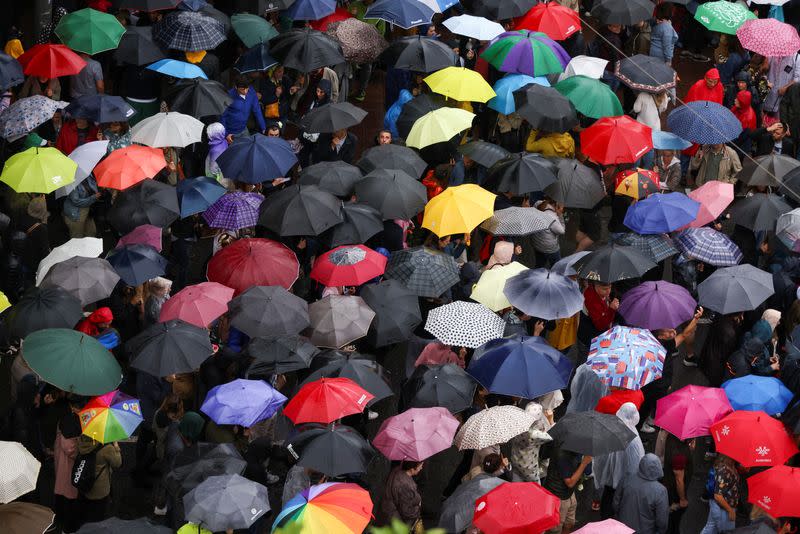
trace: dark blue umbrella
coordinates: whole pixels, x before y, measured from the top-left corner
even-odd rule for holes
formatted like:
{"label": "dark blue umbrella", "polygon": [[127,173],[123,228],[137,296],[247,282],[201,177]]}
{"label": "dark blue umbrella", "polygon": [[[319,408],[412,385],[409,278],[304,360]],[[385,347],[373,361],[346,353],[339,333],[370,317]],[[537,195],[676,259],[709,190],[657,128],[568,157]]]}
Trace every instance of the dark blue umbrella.
{"label": "dark blue umbrella", "polygon": [[127,122],[136,112],[122,97],[100,94],[94,95],[84,95],[74,100],[65,108],[65,112],[72,117],[83,118],[99,123],[122,122]]}
{"label": "dark blue umbrella", "polygon": [[537,336],[531,337],[515,335],[511,337],[493,340],[484,345],[485,350],[478,360],[473,359],[466,371],[492,393],[532,399],[550,392],[565,388],[569,380],[573,367],[572,363],[560,352],[549,345],[541,338]]}
{"label": "dark blue umbrella", "polygon": [[308,20],[313,21],[318,20],[334,13],[336,6],[336,0],[296,0],[289,8],[286,12],[287,19],[296,20]]}
{"label": "dark blue umbrella", "polygon": [[114,249],[107,259],[117,273],[126,284],[133,287],[138,286],[151,279],[162,275],[166,272],[167,260],[159,254],[157,250],[149,245],[135,244],[124,246]]}
{"label": "dark blue umbrella", "polygon": [[247,50],[235,63],[234,68],[241,73],[246,73],[266,70],[279,63],[269,55],[269,44],[262,42]]}
{"label": "dark blue umbrella", "polygon": [[700,144],[722,144],[736,139],[742,133],[742,124],[730,110],[719,104],[708,101],[695,101],[675,109],[669,114],[667,124],[672,133],[688,141]]}
{"label": "dark blue umbrella", "polygon": [[364,16],[365,19],[380,19],[405,29],[425,24],[430,24],[434,11],[429,7],[421,2],[414,0],[378,0],[368,8]]}
{"label": "dark blue umbrella", "polygon": [[540,269],[529,269],[509,279],[506,283],[503,292],[513,306],[529,316],[547,320],[571,317],[583,308],[583,296],[576,282],[563,275],[542,268]]}
{"label": "dark blue umbrella", "polygon": [[24,82],[24,76],[21,64],[14,58],[4,53],[0,53],[0,90],[5,90],[20,84]]}
{"label": "dark blue umbrella", "polygon": [[238,139],[225,150],[216,160],[223,174],[226,178],[252,184],[256,184],[286,176],[288,172],[297,162],[297,158],[288,142],[281,138],[264,136],[260,133],[249,137]]}
{"label": "dark blue umbrella", "polygon": [[178,198],[180,205],[180,215],[182,219],[204,211],[226,193],[226,189],[212,178],[203,176],[179,181],[176,187]]}
{"label": "dark blue umbrella", "polygon": [[792,393],[778,378],[753,375],[749,375],[729,380],[721,385],[734,410],[757,411],[763,411],[770,415],[783,413],[793,397]]}
{"label": "dark blue umbrella", "polygon": [[700,204],[682,193],[670,193],[666,194],[656,193],[643,200],[638,201],[629,207],[624,219],[624,223],[627,227],[640,234],[660,234],[669,233],[687,225],[696,219]]}

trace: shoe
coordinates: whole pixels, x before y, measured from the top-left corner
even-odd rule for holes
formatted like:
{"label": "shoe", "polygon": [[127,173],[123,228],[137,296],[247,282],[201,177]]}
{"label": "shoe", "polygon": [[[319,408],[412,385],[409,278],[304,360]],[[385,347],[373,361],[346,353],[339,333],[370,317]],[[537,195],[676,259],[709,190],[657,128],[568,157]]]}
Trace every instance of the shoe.
{"label": "shoe", "polygon": [[162,507],[155,506],[157,507],[154,508],[154,512],[153,512],[155,516],[165,516],[167,511],[167,509],[166,505]]}
{"label": "shoe", "polygon": [[640,428],[640,432],[647,434],[651,434],[656,432],[657,429],[646,421]]}
{"label": "shoe", "polygon": [[372,420],[377,419],[379,415],[377,412],[370,410],[368,410],[367,413],[368,420]]}
{"label": "shoe", "polygon": [[693,53],[688,50],[683,50],[679,53],[679,57],[687,59],[691,58],[693,55]]}
{"label": "shoe", "polygon": [[364,91],[360,91],[354,98],[354,100],[358,102],[362,102],[364,101],[366,97],[366,92]]}
{"label": "shoe", "polygon": [[710,58],[701,54],[691,54],[691,59],[698,62],[709,62]]}
{"label": "shoe", "polygon": [[270,485],[278,483],[280,481],[280,477],[271,473],[267,472],[266,477],[267,484]]}

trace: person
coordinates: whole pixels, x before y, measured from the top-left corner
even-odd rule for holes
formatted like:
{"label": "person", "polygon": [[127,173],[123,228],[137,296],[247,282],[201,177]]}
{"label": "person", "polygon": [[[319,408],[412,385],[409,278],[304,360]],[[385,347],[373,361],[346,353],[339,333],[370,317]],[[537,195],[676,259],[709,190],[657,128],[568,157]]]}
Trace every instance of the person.
{"label": "person", "polygon": [[160,276],[148,281],[146,285],[144,304],[144,327],[158,323],[161,309],[165,302],[169,299],[169,295],[172,285],[172,281],[166,278]]}
{"label": "person", "polygon": [[590,340],[610,328],[616,316],[616,311],[619,307],[619,299],[612,296],[612,284],[601,282],[590,282],[584,293],[584,307],[578,329],[578,340],[588,347]]}
{"label": "person", "polygon": [[97,441],[83,434],[78,440],[78,453],[84,455],[89,454],[95,451],[95,481],[89,490],[79,496],[79,504],[81,523],[96,522],[101,521],[107,517],[110,501],[112,476],[114,471],[122,467],[122,458],[119,444],[115,442],[104,444]]}
{"label": "person", "polygon": [[228,143],[233,142],[234,138],[246,137],[250,135],[247,124],[249,119],[253,117],[258,127],[258,132],[264,132],[266,128],[265,120],[258,101],[256,91],[251,91],[250,79],[246,75],[241,75],[236,80],[234,88],[230,89],[228,93],[232,100],[223,113],[219,122],[225,127]]}
{"label": "person", "polygon": [[[790,135],[791,130],[784,122],[776,122],[768,126],[760,128],[752,132],[751,136],[754,146],[754,154],[756,157],[775,154],[776,155],[785,155],[791,157],[796,156],[796,146],[793,139]],[[797,126],[800,128],[800,121]]]}
{"label": "person", "polygon": [[565,234],[566,229],[563,215],[564,211],[564,206],[550,199],[546,198],[537,202],[535,206],[546,218],[545,224],[548,224],[547,229],[536,232],[530,235],[536,254],[536,268],[545,267],[550,268],[556,262],[561,259],[559,238]]}
{"label": "person", "polygon": [[559,511],[559,524],[548,531],[549,534],[569,534],[574,526],[576,519],[577,501],[575,494],[578,483],[592,460],[592,456],[581,456],[573,452],[564,450],[558,445],[553,445],[543,486],[561,500]]}
{"label": "person", "polygon": [[575,155],[575,142],[571,135],[567,132],[548,132],[532,129],[527,139],[525,146],[525,151],[539,153],[547,157],[573,158]]}
{"label": "person", "polygon": [[657,150],[656,155],[654,169],[659,175],[660,179],[660,185],[662,190],[668,190],[674,192],[683,192],[682,183],[682,175],[680,161],[674,150]]}
{"label": "person", "polygon": [[99,336],[105,329],[109,328],[114,318],[111,309],[108,307],[101,307],[94,311],[87,317],[81,320],[75,328],[77,330],[90,336]]}
{"label": "person", "polygon": [[540,459],[540,449],[542,445],[552,441],[552,437],[546,432],[552,425],[545,416],[542,405],[532,400],[525,407],[525,411],[534,416],[534,422],[528,430],[517,436],[510,441],[511,447],[510,460],[513,466],[512,476],[514,481],[533,482],[540,483],[542,476],[545,472],[544,465],[544,459]]}
{"label": "person", "polygon": [[670,2],[662,2],[655,6],[654,16],[656,23],[653,27],[651,33],[649,55],[659,59],[671,66],[673,58],[675,45],[678,41],[678,37],[677,33],[673,27],[671,19],[674,13],[674,5]]}
{"label": "person", "polygon": [[384,145],[389,145],[393,143],[393,136],[391,131],[385,129],[378,131],[377,140],[377,146]]}
{"label": "person", "polygon": [[698,187],[710,181],[716,180],[726,183],[736,183],[738,174],[742,168],[739,157],[735,150],[729,146],[722,144],[703,145],[690,160],[689,168],[690,173],[694,172],[694,183]]}
{"label": "person", "polygon": [[45,195],[35,195],[28,204],[25,214],[18,219],[17,230],[25,233],[25,248],[23,254],[23,260],[28,279],[32,280],[39,264],[50,252],[50,245],[47,222],[50,214],[47,209]]}
{"label": "person", "polygon": [[18,94],[18,98],[24,98],[36,95],[42,95],[55,100],[60,100],[61,96],[61,86],[58,78],[49,78],[38,76],[28,76]]}
{"label": "person", "polygon": [[629,527],[640,533],[663,534],[667,533],[669,510],[667,488],[658,481],[663,477],[663,469],[659,459],[654,453],[647,453],[640,460],[637,472],[627,476],[615,493],[613,503],[617,519]]}
{"label": "person", "polygon": [[108,140],[107,154],[114,150],[127,147],[133,144],[131,130],[128,122],[115,121],[110,123],[98,133],[98,140]]}
{"label": "person", "polygon": [[90,207],[101,198],[102,194],[99,191],[96,183],[94,177],[91,175],[83,181],[66,197],[63,207],[63,218],[69,232],[71,238],[96,237],[96,229],[94,221],[90,214]]}
{"label": "person", "polygon": [[261,95],[261,102],[264,108],[264,114],[267,119],[286,119],[288,112],[288,101],[291,94],[291,81],[285,72],[285,68],[281,65],[278,65],[268,70],[261,79],[259,85],[259,91]]}
{"label": "person", "polygon": [[667,108],[668,103],[667,92],[662,92],[657,94],[641,91],[639,91],[633,105],[633,112],[636,113],[636,120],[641,123],[649,127],[654,131],[661,131],[661,115]]}
{"label": "person", "polygon": [[591,55],[608,61],[602,76],[602,81],[608,84],[612,91],[616,91],[620,85],[619,79],[613,75],[613,69],[619,59],[625,44],[622,35],[623,25],[615,23],[613,24],[605,24],[599,32],[600,38],[593,40],[588,49]]}
{"label": "person", "polygon": [[68,395],[67,400],[69,411],[58,421],[53,451],[53,455],[55,475],[54,498],[54,510],[64,533],[73,533],[79,528],[79,520],[77,506],[78,490],[71,484],[73,465],[78,452],[78,445],[81,434],[81,427],[78,413],[89,399],[74,395]]}
{"label": "person", "polygon": [[412,532],[416,527],[417,523],[421,523],[421,508],[422,500],[413,477],[417,476],[423,469],[424,462],[406,460],[393,468],[385,482],[383,495],[378,514],[378,520],[380,524],[389,524],[392,518],[397,518],[411,527]]}
{"label": "person", "polygon": [[798,60],[800,57],[800,52],[795,54],[782,57],[770,57],[768,60],[768,66],[766,72],[766,78],[770,89],[768,94],[764,101],[763,108],[764,112],[774,119],[779,119],[779,115],[782,99],[796,81],[800,81],[800,70],[798,67]]}
{"label": "person", "polygon": [[213,177],[228,189],[232,189],[233,185],[232,181],[225,179],[220,168],[216,162],[217,158],[226,150],[229,144],[227,138],[227,132],[224,125],[219,122],[210,123],[206,128],[206,134],[208,138],[208,153],[205,162],[205,170],[206,176]]}
{"label": "person", "polygon": [[76,117],[72,120],[65,121],[60,130],[56,142],[56,146],[63,154],[68,155],[74,151],[77,147],[89,142],[97,140],[98,136],[98,129],[85,118]]}
{"label": "person", "polygon": [[724,88],[720,82],[720,75],[718,69],[712,68],[707,71],[702,79],[694,83],[690,88],[683,100],[686,103],[703,100],[710,101],[722,105],[724,100]]}
{"label": "person", "polygon": [[714,485],[713,498],[709,504],[709,512],[707,521],[700,534],[717,534],[735,529],[736,509],[739,503],[739,475],[736,469],[734,460],[723,454],[717,452],[717,458],[714,463]]}
{"label": "person", "polygon": [[198,51],[186,51],[185,56],[188,63],[196,65],[201,68],[209,80],[219,81],[220,77],[220,62],[218,57],[212,52],[204,50]]}
{"label": "person", "polygon": [[70,87],[70,99],[75,100],[83,96],[95,95],[105,93],[105,87],[102,68],[99,62],[90,57],[90,55],[80,51],[78,54],[86,63],[83,69],[78,73],[69,77]]}
{"label": "person", "polygon": [[341,161],[345,163],[352,164],[356,154],[358,139],[354,134],[346,129],[341,129],[331,134],[320,134],[313,158],[315,162],[324,162]]}
{"label": "person", "polygon": [[752,135],[757,129],[757,121],[756,114],[751,106],[752,98],[751,92],[747,90],[738,92],[731,110],[739,121],[742,127],[742,132],[734,143],[741,153],[745,155],[749,155],[751,151]]}

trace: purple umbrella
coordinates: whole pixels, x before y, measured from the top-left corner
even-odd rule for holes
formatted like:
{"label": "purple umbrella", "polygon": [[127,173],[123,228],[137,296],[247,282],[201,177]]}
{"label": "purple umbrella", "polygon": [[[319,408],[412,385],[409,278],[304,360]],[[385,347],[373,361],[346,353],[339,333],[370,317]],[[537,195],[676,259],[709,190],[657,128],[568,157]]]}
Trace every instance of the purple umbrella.
{"label": "purple umbrella", "polygon": [[695,313],[697,303],[686,289],[678,285],[663,281],[642,283],[625,293],[620,304],[619,311],[629,325],[651,330],[675,328],[679,325],[691,319]]}
{"label": "purple umbrella", "polygon": [[556,42],[543,33],[524,30],[503,32],[487,47],[481,55],[483,59],[502,72],[525,74],[534,77],[563,72],[571,58],[567,52]]}
{"label": "purple umbrella", "polygon": [[252,380],[238,379],[213,388],[208,393],[204,402],[201,407],[201,411],[207,415],[217,424],[235,425],[250,427],[259,422],[269,418],[276,413],[281,405],[287,401],[286,397],[263,381],[259,380]]}
{"label": "purple umbrella", "polygon": [[115,248],[119,248],[126,245],[139,244],[148,245],[153,247],[160,253],[162,249],[162,228],[152,225],[146,224],[135,227],[132,231],[120,238]]}
{"label": "purple umbrella", "polygon": [[453,417],[446,408],[438,407],[428,408],[411,408],[402,413],[386,419],[373,440],[373,445],[390,460],[405,460],[422,461],[437,453],[450,447],[460,422]]}
{"label": "purple umbrella", "polygon": [[262,195],[256,193],[232,192],[224,195],[205,210],[203,217],[210,227],[235,231],[257,225],[260,206],[264,199]]}

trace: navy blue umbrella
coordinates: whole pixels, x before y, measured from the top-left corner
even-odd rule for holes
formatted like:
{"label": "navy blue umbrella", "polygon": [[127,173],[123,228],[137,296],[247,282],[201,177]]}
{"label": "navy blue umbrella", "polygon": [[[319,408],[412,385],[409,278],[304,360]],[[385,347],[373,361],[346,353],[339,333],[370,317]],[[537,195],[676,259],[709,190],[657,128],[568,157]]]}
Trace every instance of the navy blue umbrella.
{"label": "navy blue umbrella", "polygon": [[434,12],[431,8],[421,2],[413,0],[378,0],[368,8],[364,16],[365,19],[380,19],[405,29],[407,29],[417,26],[431,23]]}
{"label": "navy blue umbrella", "polygon": [[180,215],[182,219],[204,211],[226,193],[226,189],[218,182],[212,178],[204,176],[200,177],[181,180],[177,183],[176,190],[180,206]]}
{"label": "navy blue umbrella", "polygon": [[88,119],[98,123],[123,122],[127,122],[136,112],[122,97],[100,94],[94,95],[84,95],[74,100],[65,108],[65,112],[72,117]]}
{"label": "navy blue umbrella", "polygon": [[237,61],[233,67],[240,73],[246,73],[266,70],[279,63],[269,55],[269,44],[262,42],[247,50]]}
{"label": "navy blue umbrella", "polygon": [[288,142],[281,138],[264,136],[260,133],[252,136],[238,139],[225,150],[216,160],[223,174],[226,178],[252,184],[256,184],[286,176],[289,171],[297,162],[297,158]]}
{"label": "navy blue umbrella", "polygon": [[306,20],[313,21],[318,20],[334,13],[336,6],[336,0],[296,0],[289,8],[286,12],[286,16],[292,20]]}
{"label": "navy blue umbrella", "polygon": [[4,53],[0,53],[0,90],[5,90],[20,84],[24,82],[24,76],[21,64],[14,58]]}
{"label": "navy blue umbrella", "polygon": [[157,250],[149,245],[135,244],[120,247],[114,250],[107,259],[122,280],[128,285],[133,287],[138,286],[151,279],[162,275],[166,272],[167,260],[159,254]]}
{"label": "navy blue umbrella", "polygon": [[736,139],[742,133],[742,124],[730,110],[719,104],[708,101],[695,101],[675,109],[669,114],[667,122],[669,129],[676,135],[686,140],[700,144],[722,144]]}
{"label": "navy blue umbrella", "polygon": [[503,292],[513,306],[529,316],[547,320],[571,317],[583,308],[584,299],[577,283],[566,276],[541,268],[526,270],[511,278],[506,282]]}

